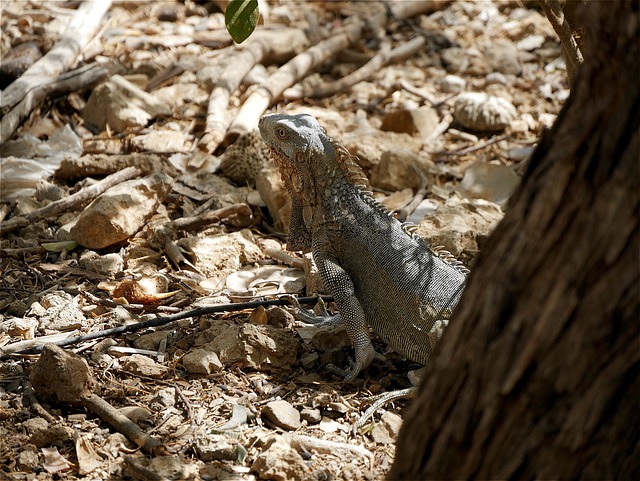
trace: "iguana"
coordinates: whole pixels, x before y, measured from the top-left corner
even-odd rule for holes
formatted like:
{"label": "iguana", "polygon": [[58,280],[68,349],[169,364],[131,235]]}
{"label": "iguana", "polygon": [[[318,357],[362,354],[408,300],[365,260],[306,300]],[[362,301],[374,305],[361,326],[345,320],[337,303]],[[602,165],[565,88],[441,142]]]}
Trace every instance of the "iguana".
{"label": "iguana", "polygon": [[463,291],[467,269],[458,263],[444,260],[432,251],[422,239],[412,232],[412,226],[400,222],[363,187],[367,184],[366,177],[346,148],[328,136],[314,117],[305,114],[295,115],[271,114],[260,118],[259,130],[292,198],[292,208],[286,249],[311,251],[323,282],[335,301],[340,314],[328,320],[304,311],[300,313],[303,320],[316,324],[343,321],[355,352],[355,360],[349,370],[343,370],[330,365],[331,370],[352,381],[377,355],[370,341],[370,328],[398,353],[413,361],[426,364],[430,355]]}

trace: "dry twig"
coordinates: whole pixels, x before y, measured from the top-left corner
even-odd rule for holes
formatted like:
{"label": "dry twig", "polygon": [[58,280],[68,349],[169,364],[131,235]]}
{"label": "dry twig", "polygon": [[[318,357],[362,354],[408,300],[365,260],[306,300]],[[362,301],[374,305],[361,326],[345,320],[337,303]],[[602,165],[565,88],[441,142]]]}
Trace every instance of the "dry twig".
{"label": "dry twig", "polygon": [[17,80],[5,89],[0,100],[0,113],[3,117],[0,126],[0,144],[8,140],[23,118],[29,114],[47,95],[41,86],[52,83],[63,72],[72,66],[81,51],[93,37],[98,29],[102,18],[112,4],[110,0],[102,1],[87,1],[82,4],[71,19],[61,38],[50,51],[33,65]]}
{"label": "dry twig", "polygon": [[252,213],[251,208],[246,204],[242,203],[240,204],[235,204],[212,211],[206,212],[200,215],[180,218],[173,221],[172,224],[175,229],[189,231],[199,229],[220,221],[231,216],[236,215],[243,218],[250,218]]}
{"label": "dry twig", "polygon": [[312,97],[319,98],[329,96],[346,89],[361,81],[368,79],[386,65],[394,62],[398,60],[412,55],[425,45],[426,41],[424,37],[417,37],[398,47],[391,49],[389,42],[384,42],[379,52],[364,65],[362,67],[348,75],[334,82],[328,82],[317,87],[305,89],[293,87],[285,90],[284,97],[289,100],[297,99],[307,97]]}
{"label": "dry twig", "polygon": [[[385,27],[389,18],[385,15],[376,15],[366,19],[354,17],[340,29],[327,38],[292,59],[270,76],[266,83],[258,87],[247,99],[229,128],[229,134],[238,135],[249,131],[256,127],[259,119],[267,109],[271,105],[281,96],[284,91],[311,73],[316,67],[346,48],[353,43],[360,39],[367,26],[374,31]],[[419,2],[399,2],[393,4],[392,9],[395,18],[406,18],[430,11],[443,3],[429,0]]]}
{"label": "dry twig", "polygon": [[77,208],[90,201],[111,187],[138,176],[142,173],[141,170],[135,167],[129,167],[121,171],[113,174],[90,186],[84,188],[74,194],[43,207],[24,216],[14,217],[6,221],[0,222],[0,236],[7,233],[26,226],[33,222],[49,217]]}
{"label": "dry twig", "polygon": [[[193,317],[222,312],[232,312],[255,308],[259,306],[275,306],[290,305],[289,301],[285,299],[272,299],[231,304],[223,304],[198,308],[165,317],[160,317],[133,324],[126,325],[87,334],[71,338],[67,338],[57,342],[48,342],[60,346],[65,346],[79,343],[85,341],[132,332],[146,328],[162,326],[175,321]],[[35,354],[41,351],[43,346],[39,345],[24,351],[15,352],[12,348],[13,344],[0,348],[0,361],[9,359],[10,355],[2,353],[23,354]],[[296,300],[300,303],[314,303],[318,301],[318,297],[303,297]],[[322,301],[330,302],[334,299],[330,296],[321,296]],[[38,343],[37,338],[28,342]]]}

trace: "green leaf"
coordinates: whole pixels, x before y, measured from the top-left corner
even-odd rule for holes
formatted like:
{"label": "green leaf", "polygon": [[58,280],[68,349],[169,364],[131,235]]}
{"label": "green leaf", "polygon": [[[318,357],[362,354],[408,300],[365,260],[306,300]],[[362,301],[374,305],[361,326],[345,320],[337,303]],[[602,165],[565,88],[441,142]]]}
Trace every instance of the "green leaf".
{"label": "green leaf", "polygon": [[255,29],[257,25],[259,17],[258,0],[231,0],[225,12],[225,24],[227,29],[233,40],[237,43],[241,43],[248,38]]}
{"label": "green leaf", "polygon": [[43,243],[40,245],[46,250],[50,252],[60,252],[65,249],[68,251],[73,250],[78,244],[74,241],[59,241],[55,242],[51,242]]}

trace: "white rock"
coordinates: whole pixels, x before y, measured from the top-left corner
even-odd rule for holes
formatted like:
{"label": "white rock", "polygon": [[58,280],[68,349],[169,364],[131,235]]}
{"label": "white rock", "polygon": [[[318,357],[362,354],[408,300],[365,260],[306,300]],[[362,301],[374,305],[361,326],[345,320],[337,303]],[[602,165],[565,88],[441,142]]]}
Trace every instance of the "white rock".
{"label": "white rock", "polygon": [[187,372],[197,374],[210,374],[213,372],[219,372],[224,368],[216,353],[214,352],[203,349],[195,349],[185,355],[182,359],[182,364]]}
{"label": "white rock", "polygon": [[382,416],[380,422],[375,425],[371,433],[371,435],[375,442],[379,444],[391,444],[395,442],[402,423],[402,419],[399,415],[389,412],[385,412]]}
{"label": "white rock", "polygon": [[288,402],[284,400],[277,400],[267,403],[262,410],[262,416],[276,426],[286,430],[297,430],[301,425],[300,416],[300,412]]}
{"label": "white rock", "polygon": [[125,240],[137,232],[154,213],[171,188],[172,179],[168,175],[156,173],[141,179],[136,179],[124,182],[107,190],[84,209],[74,226],[70,230],[71,238],[82,246],[93,249],[101,249]]}
{"label": "white rock", "polygon": [[467,92],[459,95],[455,102],[453,116],[464,127],[475,131],[486,132],[499,131],[505,129],[515,118],[517,114],[515,107],[509,102],[502,98],[493,96],[480,92]]}
{"label": "white rock", "polygon": [[454,75],[447,75],[442,79],[440,81],[440,87],[443,92],[450,93],[458,93],[462,91],[466,86],[466,80],[458,76]]}

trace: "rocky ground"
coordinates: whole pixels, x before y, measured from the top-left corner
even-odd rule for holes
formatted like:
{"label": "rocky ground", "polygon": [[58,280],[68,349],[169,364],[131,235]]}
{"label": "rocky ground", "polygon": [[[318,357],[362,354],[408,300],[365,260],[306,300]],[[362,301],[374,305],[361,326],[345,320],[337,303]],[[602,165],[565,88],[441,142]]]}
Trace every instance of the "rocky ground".
{"label": "rocky ground", "polygon": [[[376,361],[352,383],[322,371],[327,362],[345,366],[352,351],[344,329],[297,327],[287,305],[245,306],[244,302],[275,299],[282,294],[314,295],[323,291],[308,257],[284,249],[290,202],[253,129],[262,111],[253,105],[264,84],[274,86],[285,62],[385,6],[372,2],[272,2],[260,6],[266,22],[241,46],[232,45],[216,2],[113,2],[83,46],[79,59],[55,74],[39,74],[41,83],[51,86],[21,119],[9,140],[7,127],[15,112],[8,100],[24,68],[71,36],[65,27],[70,20],[89,28],[75,2],[2,1],[2,130],[0,211],[0,479],[381,479],[394,459],[394,442],[408,401],[391,402],[360,429],[352,428],[376,393],[409,386],[416,366],[376,343],[388,361]],[[311,114],[354,154],[369,178],[374,195],[401,217],[417,224],[419,234],[470,266],[503,213],[542,131],[551,126],[569,90],[558,38],[535,2],[497,1],[436,2],[429,11],[406,19],[390,16],[379,32],[367,32],[347,49],[341,49],[291,85],[276,84],[283,92],[268,111]],[[19,352],[39,344],[73,338],[65,352],[50,348],[43,355]],[[186,310],[221,305],[220,312],[169,321]],[[353,73],[362,74],[353,85],[334,84]],[[139,323],[160,318],[155,327]]]}

